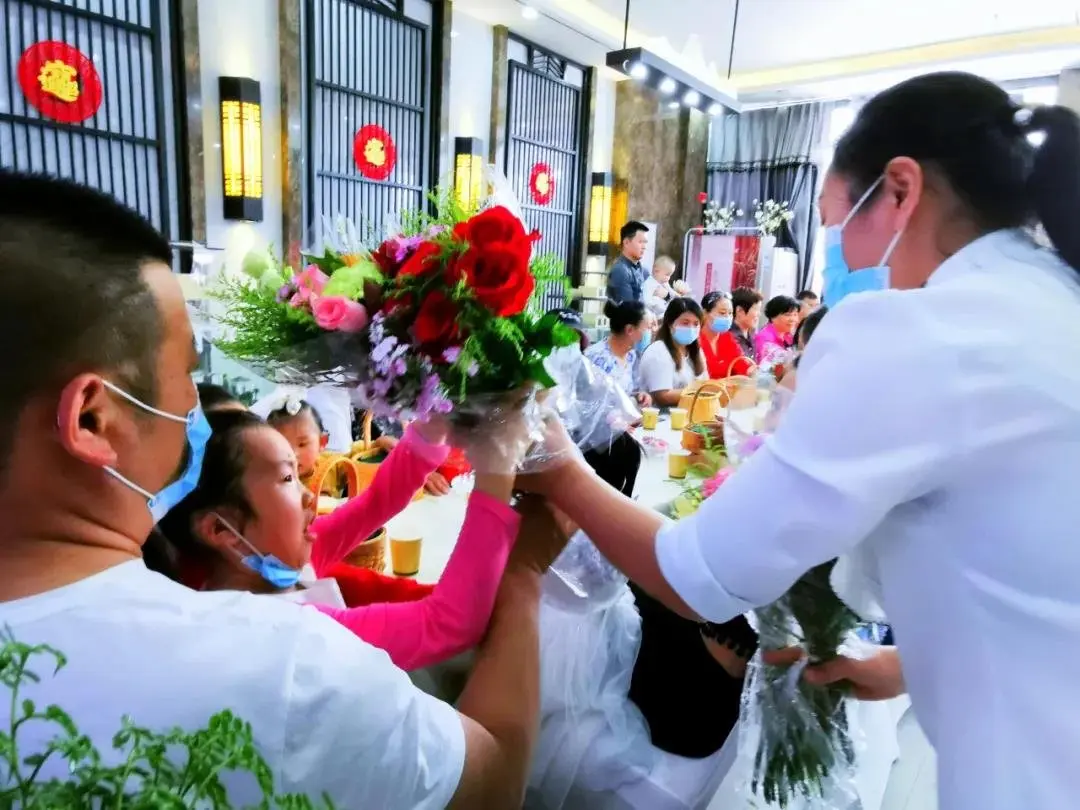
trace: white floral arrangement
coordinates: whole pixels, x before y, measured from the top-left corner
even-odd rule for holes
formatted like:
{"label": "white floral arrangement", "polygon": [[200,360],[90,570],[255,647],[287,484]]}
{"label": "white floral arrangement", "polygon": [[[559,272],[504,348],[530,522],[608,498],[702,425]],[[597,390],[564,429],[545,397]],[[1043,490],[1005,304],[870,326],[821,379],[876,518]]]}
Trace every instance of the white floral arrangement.
{"label": "white floral arrangement", "polygon": [[756,198],[753,202],[754,208],[754,220],[762,236],[771,236],[776,234],[782,226],[791,221],[795,213],[789,209],[789,203],[786,201],[779,203],[771,199],[760,202]]}
{"label": "white floral arrangement", "polygon": [[709,201],[704,210],[704,230],[711,232],[718,232],[722,233],[730,230],[735,219],[744,215],[744,211],[737,208],[733,200],[726,206],[721,206],[718,201]]}

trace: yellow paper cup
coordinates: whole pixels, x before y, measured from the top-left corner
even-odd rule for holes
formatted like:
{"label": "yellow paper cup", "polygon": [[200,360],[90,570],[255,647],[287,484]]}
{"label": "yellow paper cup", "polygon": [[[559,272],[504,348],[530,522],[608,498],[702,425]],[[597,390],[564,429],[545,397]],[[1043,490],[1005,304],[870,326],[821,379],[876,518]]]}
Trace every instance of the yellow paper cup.
{"label": "yellow paper cup", "polygon": [[396,538],[392,537],[390,541],[391,560],[393,573],[398,576],[414,576],[419,572],[422,543],[422,538],[418,537],[408,538]]}
{"label": "yellow paper cup", "polygon": [[683,430],[687,425],[687,410],[680,408],[672,408],[670,412],[671,429],[676,430]]}
{"label": "yellow paper cup", "polygon": [[642,408],[642,424],[644,429],[649,430],[655,430],[657,426],[659,414],[659,409],[650,407]]}
{"label": "yellow paper cup", "polygon": [[669,476],[674,479],[685,479],[689,468],[691,454],[688,450],[674,449],[669,452],[668,460],[669,466]]}

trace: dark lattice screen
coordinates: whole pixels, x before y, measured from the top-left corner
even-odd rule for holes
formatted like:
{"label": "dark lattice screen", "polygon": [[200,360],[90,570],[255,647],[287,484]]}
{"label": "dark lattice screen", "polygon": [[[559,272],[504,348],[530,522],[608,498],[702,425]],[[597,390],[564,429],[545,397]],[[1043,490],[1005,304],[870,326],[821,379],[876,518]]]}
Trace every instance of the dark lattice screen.
{"label": "dark lattice screen", "polygon": [[[0,167],[59,175],[109,192],[139,212],[172,238],[180,238],[177,223],[179,166],[177,145],[174,75],[168,65],[171,0],[0,0],[0,43],[4,57],[0,69]],[[63,123],[45,116],[25,97],[18,78],[19,59],[29,46],[48,41],[66,43],[90,59],[101,81],[102,102],[94,115],[78,123]]]}
{"label": "dark lattice screen", "polygon": [[[584,110],[581,87],[564,80],[566,62],[560,58],[529,45],[525,62],[511,60],[509,66],[505,169],[508,179],[523,205],[528,224],[542,233],[538,250],[555,254],[563,261],[568,276],[574,278],[579,268],[581,207],[583,175],[581,154]],[[549,199],[539,201],[534,193],[537,174],[544,171],[549,171],[554,190]],[[557,307],[563,303],[560,291],[552,290],[544,304]]]}
{"label": "dark lattice screen", "polygon": [[[394,0],[306,0],[306,54],[308,97],[308,197],[307,214],[308,242],[321,239],[324,218],[347,217],[372,235],[381,234],[387,220],[402,210],[422,208],[429,181],[430,27],[404,15],[404,4]],[[397,160],[386,179],[365,176],[354,161],[354,138],[367,125],[377,125],[392,138]]]}

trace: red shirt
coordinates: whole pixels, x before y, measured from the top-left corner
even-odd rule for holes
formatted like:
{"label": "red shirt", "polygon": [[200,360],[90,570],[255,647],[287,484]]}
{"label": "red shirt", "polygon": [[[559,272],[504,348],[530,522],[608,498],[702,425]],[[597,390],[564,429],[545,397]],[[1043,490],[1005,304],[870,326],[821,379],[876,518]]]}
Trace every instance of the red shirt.
{"label": "red shirt", "polygon": [[708,337],[703,335],[699,342],[705,358],[708,374],[711,379],[720,379],[732,376],[749,374],[753,367],[753,362],[744,356],[740,346],[730,330],[719,336],[714,349]]}

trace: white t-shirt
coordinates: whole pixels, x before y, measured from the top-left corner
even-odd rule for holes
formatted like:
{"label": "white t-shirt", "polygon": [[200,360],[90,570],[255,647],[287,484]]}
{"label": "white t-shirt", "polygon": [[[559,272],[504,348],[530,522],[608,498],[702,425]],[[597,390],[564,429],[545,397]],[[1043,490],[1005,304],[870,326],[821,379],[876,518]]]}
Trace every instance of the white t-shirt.
{"label": "white t-shirt", "polygon": [[[460,718],[452,707],[418,690],[389,658],[313,608],[238,592],[196,593],[148,570],[141,561],[131,561],[62,589],[0,605],[0,627],[8,626],[20,642],[51,644],[67,656],[69,665],[51,678],[47,660],[39,663],[40,684],[27,688],[22,697],[64,708],[109,762],[117,757],[110,742],[126,713],[139,725],[163,731],[176,726],[192,731],[204,727],[212,714],[227,708],[252,725],[255,738],[274,775],[276,791],[307,794],[317,801],[325,791],[339,807],[411,810],[445,808],[457,788],[464,766],[465,740]],[[233,806],[250,806],[262,797],[250,775],[224,777]],[[20,751],[41,751],[40,724],[24,726]],[[0,728],[9,723],[8,700],[0,700]]]}
{"label": "white t-shirt", "polygon": [[[656,315],[662,317],[666,310],[671,299],[675,297],[676,293],[670,284],[662,284],[651,275],[643,282],[643,296],[646,307]],[[665,293],[661,296],[657,294],[657,290],[661,290]]]}
{"label": "white t-shirt", "polygon": [[640,361],[639,373],[640,386],[643,391],[651,393],[656,391],[681,390],[690,385],[696,378],[693,366],[686,356],[678,367],[664,343],[658,341],[651,344],[644,352]]}

